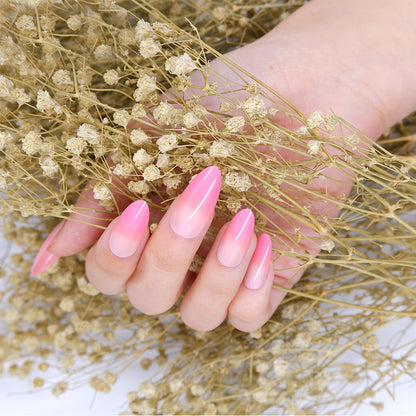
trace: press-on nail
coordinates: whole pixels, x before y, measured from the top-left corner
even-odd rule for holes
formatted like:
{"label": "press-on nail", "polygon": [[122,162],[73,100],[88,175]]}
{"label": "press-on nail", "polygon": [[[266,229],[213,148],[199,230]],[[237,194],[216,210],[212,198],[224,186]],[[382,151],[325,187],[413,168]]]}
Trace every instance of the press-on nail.
{"label": "press-on nail", "polygon": [[147,230],[149,219],[149,208],[145,201],[135,201],[127,207],[116,221],[117,221],[111,232],[109,240],[109,247],[112,253],[119,257],[123,258],[131,256],[138,248]]}
{"label": "press-on nail", "polygon": [[250,209],[245,209],[236,214],[228,226],[222,237],[217,250],[217,258],[222,265],[228,267],[235,267],[239,265],[243,259],[246,253],[250,243],[254,228],[254,215]]}
{"label": "press-on nail", "polygon": [[32,277],[35,276],[48,268],[58,261],[59,257],[55,255],[48,251],[49,246],[54,239],[65,224],[65,221],[61,221],[54,229],[49,235],[42,245],[36,257],[31,270],[30,274]]}
{"label": "press-on nail", "polygon": [[272,247],[272,243],[270,238],[268,234],[262,234],[258,239],[255,251],[252,258],[247,271],[244,281],[245,286],[249,289],[254,289],[252,290],[260,289],[264,284],[267,278],[268,273],[271,259]]}
{"label": "press-on nail", "polygon": [[177,200],[170,218],[170,224],[173,231],[179,236],[185,238],[193,238],[199,235],[206,226],[214,210],[219,195],[221,184],[221,173],[217,167],[213,166],[206,168],[195,177]]}

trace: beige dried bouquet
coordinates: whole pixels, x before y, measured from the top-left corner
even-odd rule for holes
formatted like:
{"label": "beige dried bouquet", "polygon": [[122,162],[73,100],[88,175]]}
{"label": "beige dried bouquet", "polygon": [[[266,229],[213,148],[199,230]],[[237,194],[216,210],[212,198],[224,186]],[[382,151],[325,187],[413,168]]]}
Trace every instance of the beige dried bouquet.
{"label": "beige dried bouquet", "polygon": [[[257,39],[301,5],[303,1],[222,1],[213,0],[85,1],[27,1],[19,2],[0,1],[0,202],[4,235],[23,251],[8,258],[14,267],[2,270],[0,360],[2,371],[21,377],[32,377],[34,389],[50,389],[57,397],[71,387],[89,383],[96,391],[109,393],[125,367],[139,363],[146,370],[155,361],[161,370],[135,391],[127,392],[128,411],[137,414],[258,414],[274,406],[277,413],[305,414],[348,413],[363,401],[370,403],[374,394],[395,382],[403,374],[415,374],[415,342],[403,343],[399,333],[395,344],[379,344],[377,331],[397,321],[416,317],[416,284],[415,271],[416,241],[414,155],[416,119],[411,116],[385,134],[367,155],[356,148],[363,136],[333,114],[302,114],[277,93],[227,61],[223,53]],[[85,253],[64,259],[37,278],[29,278],[30,265],[43,240],[58,220],[75,211],[73,203],[88,181],[94,180],[94,196],[105,210],[118,210],[113,198],[115,190],[129,200],[145,199],[153,210],[164,211],[196,173],[215,163],[225,179],[216,215],[224,222],[244,206],[255,211],[257,228],[278,238],[279,232],[294,241],[308,236],[276,229],[267,212],[281,210],[290,224],[300,223],[325,235],[318,258],[304,251],[283,253],[310,265],[302,281],[291,290],[271,320],[260,330],[245,335],[225,324],[211,333],[199,333],[184,327],[176,309],[156,317],[144,316],[132,308],[124,295],[110,297],[99,294],[87,283],[83,264]],[[307,202],[298,203],[295,196],[328,165],[352,174],[357,182],[345,203],[323,190],[309,190],[307,201],[322,199],[343,209],[337,220],[311,214]],[[190,73],[196,69],[207,75],[212,58],[221,59],[241,76],[239,84],[221,78],[229,93],[207,79],[203,87],[194,84]],[[293,131],[273,123],[271,117],[279,111],[303,126]],[[60,381],[48,377],[49,363],[57,365],[63,375]],[[281,149],[289,149],[300,156],[290,161],[281,158]],[[206,104],[211,96],[221,101],[219,111],[212,111]],[[326,151],[326,142],[337,148],[336,157]],[[360,357],[352,364],[343,357],[352,353]],[[232,98],[238,91],[246,91],[244,101]],[[212,226],[207,239],[216,234],[220,221]],[[144,358],[149,349],[156,352],[154,359]],[[192,267],[197,270],[202,259],[196,257]],[[130,120],[136,121],[134,130],[128,130]]]}

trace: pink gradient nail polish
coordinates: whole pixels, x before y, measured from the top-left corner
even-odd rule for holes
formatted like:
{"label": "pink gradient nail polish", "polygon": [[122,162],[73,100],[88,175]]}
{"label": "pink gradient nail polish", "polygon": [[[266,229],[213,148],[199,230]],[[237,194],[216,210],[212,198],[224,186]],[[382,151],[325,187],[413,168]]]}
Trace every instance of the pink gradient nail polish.
{"label": "pink gradient nail polish", "polygon": [[244,209],[237,213],[229,224],[220,241],[217,251],[217,258],[222,265],[228,267],[237,267],[241,262],[248,249],[254,229],[254,215],[250,209]]}
{"label": "pink gradient nail polish", "polygon": [[122,212],[111,232],[109,240],[109,247],[112,253],[117,256],[123,258],[131,256],[138,248],[144,236],[148,226],[149,218],[149,209],[146,202],[140,200],[132,203]]}
{"label": "pink gradient nail polish", "polygon": [[218,168],[214,166],[210,166],[201,171],[190,183],[186,188],[182,194],[177,200],[170,218],[170,225],[174,232],[179,236],[185,238],[193,238],[200,234],[207,224],[214,210],[219,195],[221,184],[221,174]]}
{"label": "pink gradient nail polish", "polygon": [[256,248],[248,268],[244,281],[245,286],[249,289],[254,289],[252,290],[260,289],[264,284],[267,278],[268,273],[271,259],[272,249],[272,243],[270,238],[268,234],[262,234],[258,239]]}
{"label": "pink gradient nail polish", "polygon": [[42,245],[34,261],[30,274],[32,277],[37,275],[51,266],[58,261],[60,257],[55,255],[48,251],[49,246],[58,234],[63,227],[66,221],[61,221],[54,229],[49,235]]}

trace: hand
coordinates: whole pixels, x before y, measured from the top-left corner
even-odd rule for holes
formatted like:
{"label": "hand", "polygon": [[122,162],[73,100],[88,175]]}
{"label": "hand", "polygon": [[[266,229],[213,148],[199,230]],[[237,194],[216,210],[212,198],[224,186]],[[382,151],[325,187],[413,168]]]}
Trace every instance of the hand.
{"label": "hand", "polygon": [[[368,18],[373,18],[374,0],[341,2],[336,3],[326,0],[315,0],[295,13],[269,34],[252,44],[228,54],[228,58],[279,92],[306,115],[317,109],[325,113],[333,111],[375,140],[384,130],[411,111],[416,94],[413,77],[405,68],[411,67],[416,56],[406,42],[411,19],[406,19],[400,29],[403,33],[398,34],[395,19],[411,9],[410,3],[393,9],[389,1],[378,9],[377,21],[371,32],[366,31]],[[120,218],[110,225],[99,240],[102,230],[78,222],[66,221],[44,245],[34,268],[34,272],[45,267],[60,256],[73,254],[96,242],[88,255],[87,270],[90,280],[107,294],[122,290],[125,283],[132,304],[147,313],[157,313],[170,307],[190,280],[184,278],[191,259],[202,240],[205,230],[185,243],[170,229],[170,219],[181,196],[162,219],[154,235],[149,240],[146,230],[135,252],[136,260],[109,265],[110,235]],[[217,282],[211,271],[221,268],[216,257],[224,230],[222,230],[215,241],[202,270],[186,294],[182,306],[182,316],[189,325],[198,329],[212,329],[228,314],[232,324],[241,330],[251,330],[261,325],[279,304],[285,295],[284,291],[272,289],[261,298],[261,318],[252,313],[258,306],[254,299],[240,296],[240,291],[246,289],[241,283],[254,260],[250,260],[256,244],[254,235],[241,262],[246,265],[238,273],[239,286],[235,283],[232,288],[220,285],[215,287],[227,292],[222,301],[214,300],[207,305],[204,301],[213,299],[206,284]],[[320,236],[301,224],[291,223],[289,229],[284,217],[277,212],[268,213],[276,227],[273,246],[276,251],[306,250],[313,255],[319,254],[319,244],[310,244],[310,239],[301,239],[297,245],[282,236],[286,233],[293,234],[295,228],[319,241]],[[305,191],[325,186],[335,198],[342,199],[347,196],[354,179],[344,172],[329,168],[322,172],[325,178],[305,186]],[[305,265],[291,257],[282,255],[273,261],[274,271],[274,282],[282,286],[291,287],[302,275]],[[88,222],[106,226],[111,218],[107,215],[98,216],[90,210],[95,207],[91,189],[87,188],[76,203],[88,213]],[[238,75],[220,60],[212,62],[214,72],[238,83]],[[104,264],[118,270],[117,265],[124,269],[119,280],[96,272]],[[177,263],[165,263],[160,257],[161,253],[178,254]],[[219,102],[211,97],[205,103],[212,111],[218,108]],[[335,205],[326,208],[329,217],[336,217],[338,210]],[[313,201],[310,208],[318,213],[322,208],[320,201]],[[150,277],[158,267],[161,278],[157,284]],[[288,127],[288,120],[279,117],[279,112],[274,121]],[[85,220],[86,215],[76,214],[71,218]],[[382,51],[373,48],[380,44],[384,45]],[[300,201],[308,195],[296,194]],[[403,43],[401,48],[396,45],[397,38]],[[194,74],[194,80],[198,84],[198,74]],[[285,157],[294,160],[290,152]],[[266,277],[265,289],[270,284]],[[126,206],[120,198],[120,207]],[[132,281],[126,279],[126,275],[131,276]],[[384,69],[378,73],[375,68]]]}

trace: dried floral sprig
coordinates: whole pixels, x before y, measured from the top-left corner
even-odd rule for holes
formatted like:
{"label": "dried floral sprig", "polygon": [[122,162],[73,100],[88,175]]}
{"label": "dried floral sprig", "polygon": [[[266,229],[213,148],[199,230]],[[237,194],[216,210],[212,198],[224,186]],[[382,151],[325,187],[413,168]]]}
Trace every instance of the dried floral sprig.
{"label": "dried floral sprig", "polygon": [[[109,392],[124,368],[140,360],[145,369],[151,362],[142,356],[149,348],[159,352],[154,361],[162,367],[162,373],[128,394],[129,410],[134,413],[201,413],[236,414],[259,413],[275,405],[280,413],[347,412],[405,372],[414,373],[414,344],[397,349],[401,357],[391,360],[395,347],[378,347],[376,330],[401,318],[414,317],[416,224],[412,217],[416,192],[413,151],[416,120],[412,116],[397,126],[366,154],[364,137],[337,117],[316,112],[305,116],[259,81],[228,62],[220,53],[257,38],[304,2],[279,2],[279,8],[266,2],[237,1],[230,5],[217,1],[46,2],[2,3],[0,22],[0,171],[1,209],[6,237],[26,250],[9,258],[16,267],[4,274],[5,287],[1,295],[7,327],[1,335],[0,359],[7,372],[24,378],[36,367],[47,371],[49,356],[61,358],[61,368],[67,375],[56,383],[38,375],[33,381],[34,388],[50,388],[56,396],[72,386],[88,383],[97,391]],[[108,298],[97,293],[86,281],[83,263],[85,253],[64,259],[37,279],[28,278],[31,261],[52,221],[44,221],[45,229],[31,223],[33,215],[61,218],[75,210],[73,203],[87,182],[95,179],[94,196],[105,210],[118,209],[112,194],[116,191],[130,199],[142,198],[161,211],[203,167],[216,163],[225,177],[217,216],[225,221],[245,205],[255,210],[258,230],[269,232],[282,248],[274,252],[290,257],[298,267],[305,263],[311,265],[305,278],[289,294],[271,321],[262,329],[246,336],[225,325],[207,335],[185,329],[175,310],[158,317],[146,317],[131,308],[124,295]],[[242,76],[234,83],[215,74],[228,87],[225,95],[218,84],[195,85],[189,73],[198,68],[208,81],[209,59],[216,56]],[[357,180],[348,200],[310,184],[323,178],[326,167],[335,167]],[[343,210],[338,219],[310,210],[316,200]],[[271,121],[278,111],[302,125],[296,132]],[[362,356],[361,365],[353,366],[341,362],[344,352],[354,351]],[[277,227],[269,210],[283,212],[287,227]],[[205,97],[217,97],[220,102],[218,112],[205,107]],[[379,376],[372,384],[359,382],[373,371]],[[319,257],[305,249],[306,244],[323,249]],[[302,236],[299,223],[316,233]],[[131,119],[138,123],[129,135],[126,127]],[[192,269],[197,270],[202,260],[196,257]],[[296,248],[292,252],[285,242],[290,240]],[[167,364],[167,355],[178,357]],[[284,157],[289,150],[297,157]],[[336,152],[327,152],[329,142]],[[215,234],[218,222],[209,233]]]}

